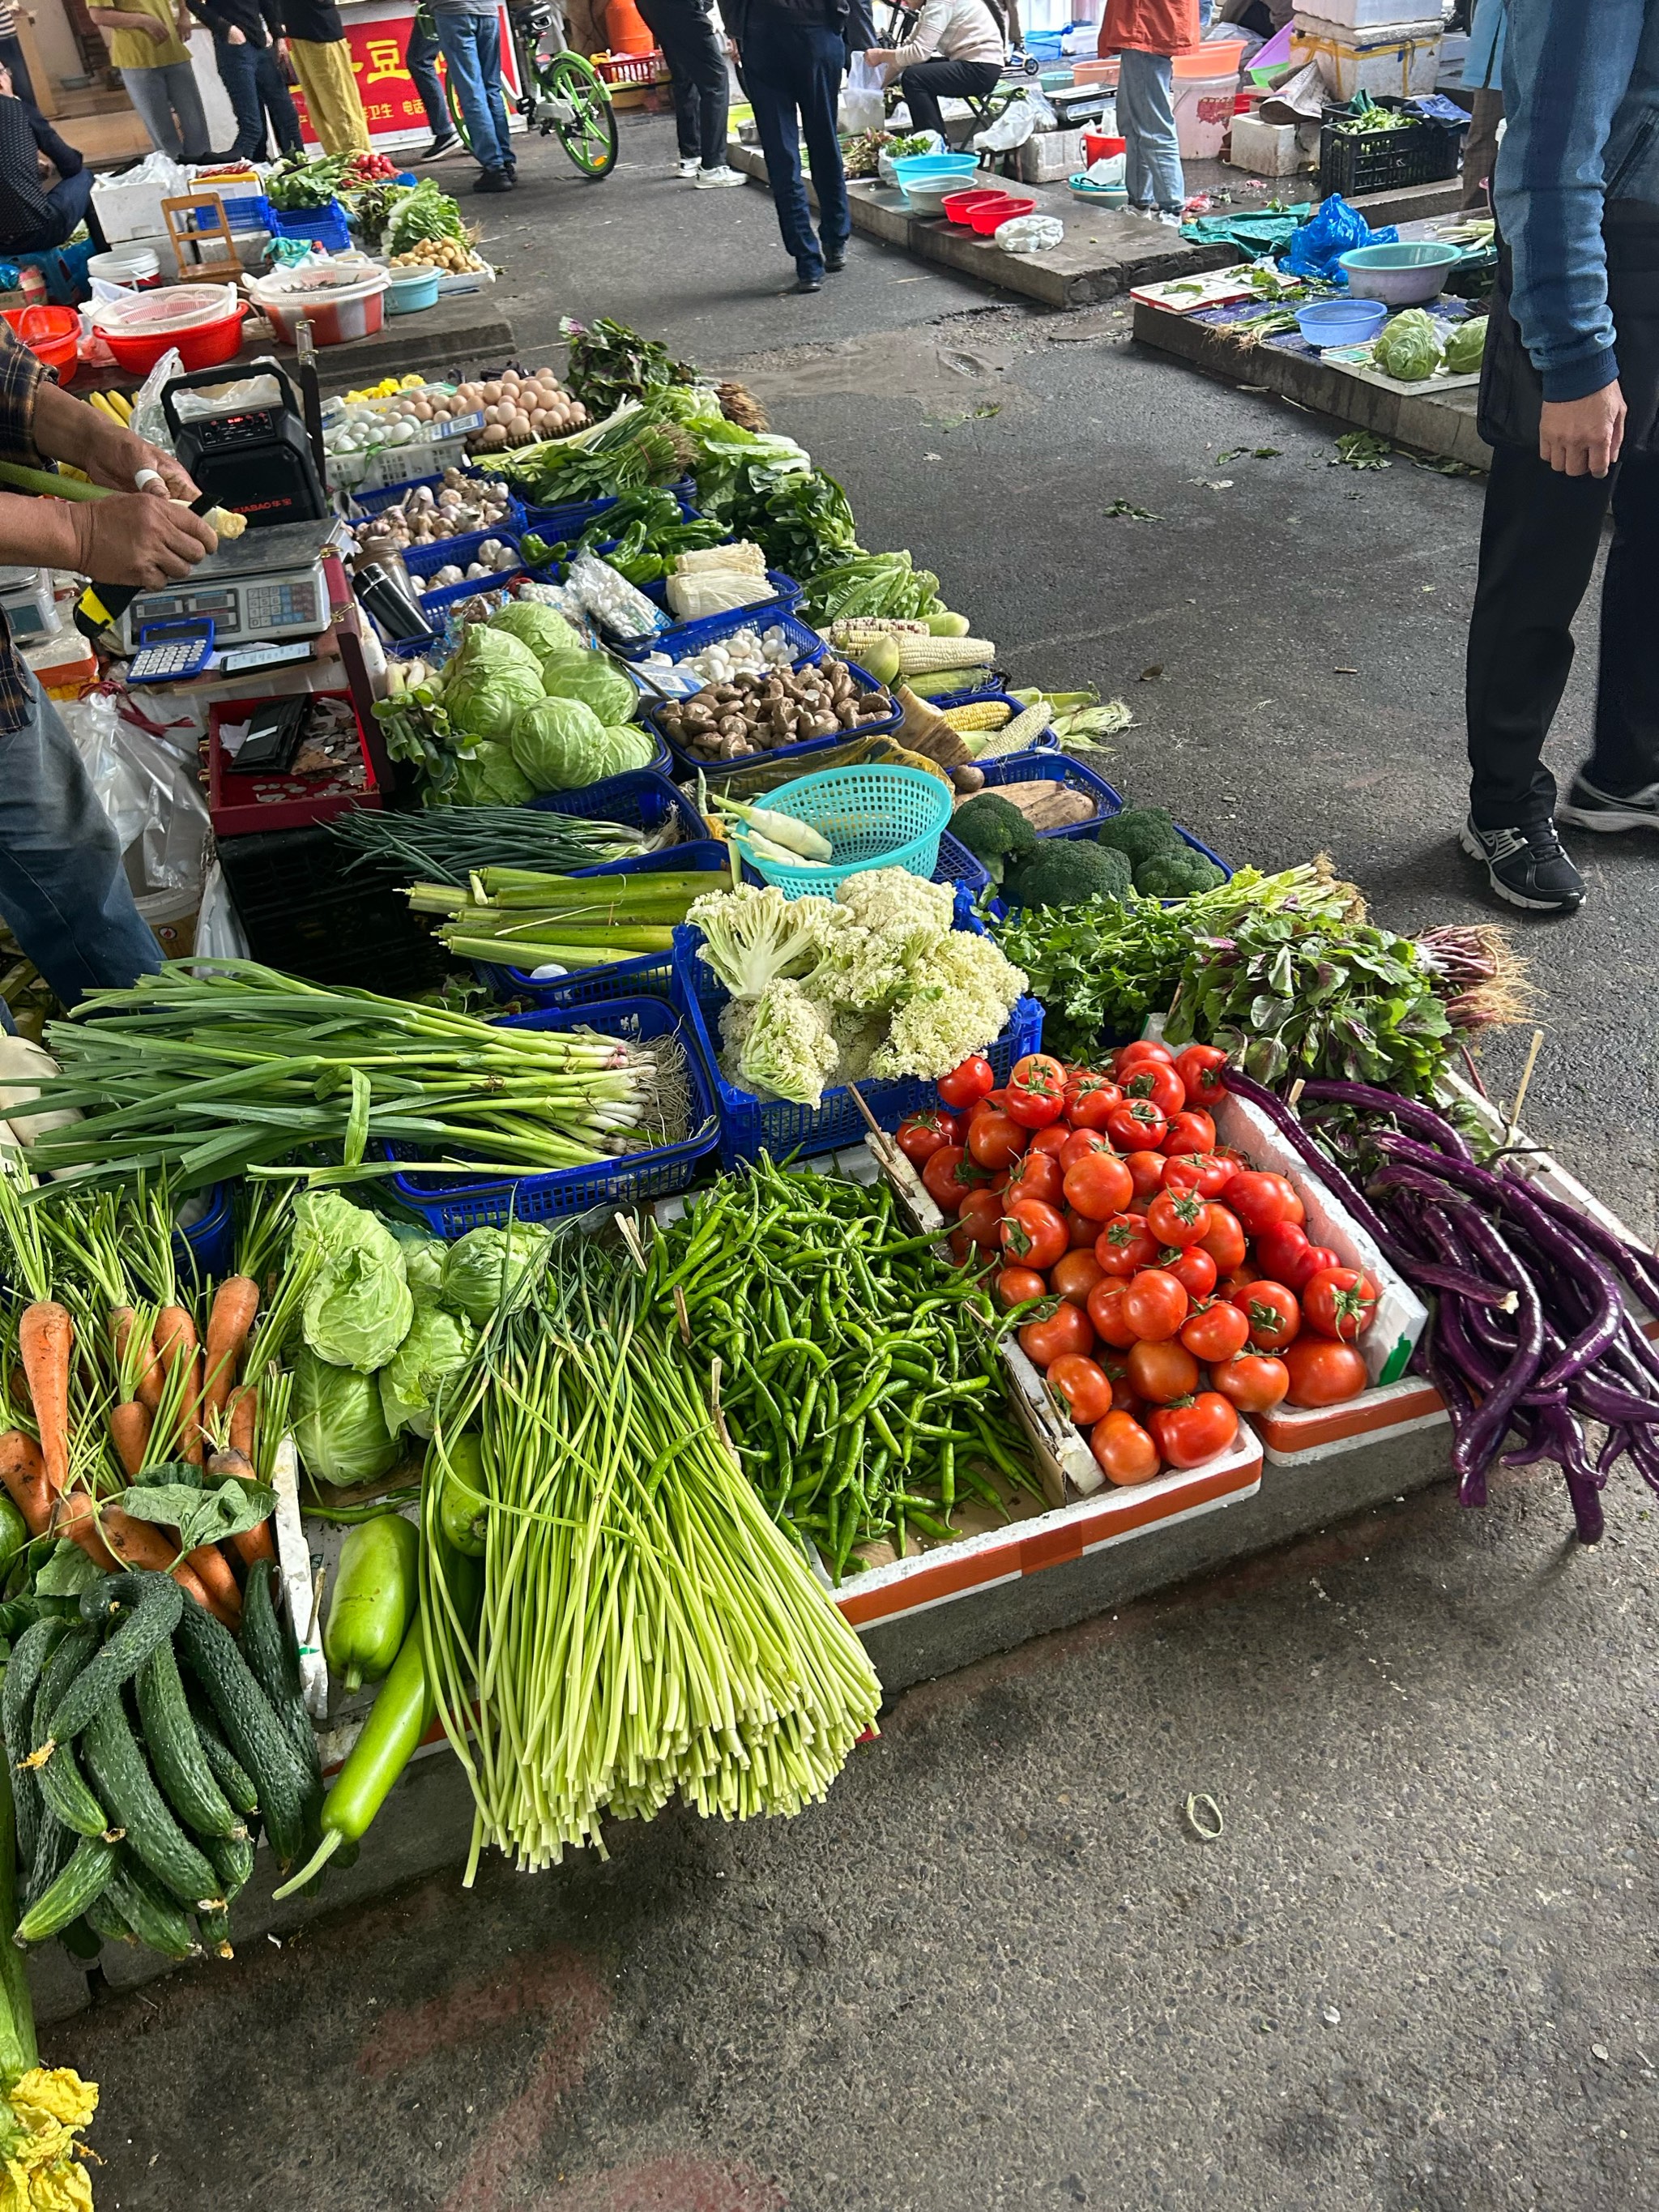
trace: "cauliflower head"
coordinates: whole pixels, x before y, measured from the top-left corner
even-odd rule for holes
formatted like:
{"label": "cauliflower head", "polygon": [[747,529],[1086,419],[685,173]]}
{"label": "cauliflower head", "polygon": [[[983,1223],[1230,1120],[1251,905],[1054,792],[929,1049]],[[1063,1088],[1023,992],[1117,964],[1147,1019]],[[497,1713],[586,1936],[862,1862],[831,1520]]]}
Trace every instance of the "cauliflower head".
{"label": "cauliflower head", "polygon": [[819,963],[837,933],[847,925],[847,915],[834,902],[811,895],[791,902],[778,886],[743,886],[736,890],[708,894],[692,902],[686,919],[703,933],[702,958],[725,987],[738,999],[757,999],[774,978],[805,979]]}
{"label": "cauliflower head", "polygon": [[887,1040],[874,1056],[871,1073],[878,1077],[915,1076],[938,1079],[973,1052],[982,1050],[1001,1033],[1016,1001],[1027,988],[1027,976],[1004,957],[989,938],[969,932],[956,932],[942,941],[913,977],[913,994],[893,1015]]}
{"label": "cauliflower head", "polygon": [[739,1053],[738,1067],[744,1086],[759,1095],[770,1095],[816,1109],[821,1103],[825,1085],[838,1064],[839,1050],[827,1010],[793,981],[779,977],[768,985],[755,1003]]}

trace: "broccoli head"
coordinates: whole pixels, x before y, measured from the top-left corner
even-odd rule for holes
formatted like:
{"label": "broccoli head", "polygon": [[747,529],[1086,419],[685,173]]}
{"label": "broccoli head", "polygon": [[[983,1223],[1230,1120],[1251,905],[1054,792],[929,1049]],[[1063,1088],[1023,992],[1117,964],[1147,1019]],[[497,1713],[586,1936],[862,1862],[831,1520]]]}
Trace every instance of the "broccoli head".
{"label": "broccoli head", "polygon": [[1183,844],[1174,853],[1154,854],[1134,869],[1135,889],[1146,896],[1164,898],[1179,898],[1201,893],[1226,880],[1224,872],[1201,854]]}
{"label": "broccoli head", "polygon": [[949,827],[952,836],[967,847],[987,868],[994,886],[1000,887],[1006,868],[1032,858],[1037,848],[1036,835],[1023,812],[992,791],[982,791],[969,799],[953,812]]}
{"label": "broccoli head", "polygon": [[1122,902],[1132,894],[1131,866],[1125,854],[1084,839],[1050,838],[1040,841],[1036,855],[1010,871],[1005,896],[1024,908],[1068,907],[1100,896]]}
{"label": "broccoli head", "polygon": [[1185,850],[1171,815],[1164,809],[1131,807],[1108,819],[1096,834],[1099,844],[1125,853],[1134,870],[1155,855]]}

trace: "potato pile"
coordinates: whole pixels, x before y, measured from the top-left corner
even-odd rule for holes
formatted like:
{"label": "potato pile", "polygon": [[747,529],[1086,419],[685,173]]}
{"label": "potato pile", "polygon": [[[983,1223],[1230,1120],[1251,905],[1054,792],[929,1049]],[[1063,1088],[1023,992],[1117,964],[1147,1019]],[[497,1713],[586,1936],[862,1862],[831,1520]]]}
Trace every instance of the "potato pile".
{"label": "potato pile", "polygon": [[732,682],[711,684],[685,701],[667,702],[656,710],[655,720],[669,740],[702,759],[732,760],[842,732],[890,716],[895,708],[885,690],[862,690],[843,663],[829,656],[818,665],[763,676],[738,676]]}
{"label": "potato pile", "polygon": [[409,249],[391,256],[390,267],[426,268],[434,265],[446,274],[487,273],[491,266],[464,242],[451,239],[418,240]]}
{"label": "potato pile", "polygon": [[546,439],[563,436],[588,425],[587,410],[564,389],[551,369],[538,369],[526,376],[509,367],[496,379],[465,382],[456,387],[455,398],[464,411],[483,411],[485,428],[468,440],[468,452],[489,452],[527,446]]}
{"label": "potato pile", "polygon": [[466,477],[453,466],[445,471],[440,486],[415,485],[398,501],[354,526],[357,551],[368,559],[384,560],[411,546],[422,546],[481,530],[492,530],[506,523],[510,499],[504,485]]}

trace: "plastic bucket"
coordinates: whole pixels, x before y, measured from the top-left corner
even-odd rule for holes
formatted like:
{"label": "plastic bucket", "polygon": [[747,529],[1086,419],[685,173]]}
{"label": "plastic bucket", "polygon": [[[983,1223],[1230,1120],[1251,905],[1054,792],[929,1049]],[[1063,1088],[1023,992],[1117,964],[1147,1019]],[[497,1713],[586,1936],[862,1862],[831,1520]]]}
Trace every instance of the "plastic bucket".
{"label": "plastic bucket", "polygon": [[93,255],[88,262],[88,276],[131,289],[154,289],[161,284],[160,259],[152,249],[135,246]]}
{"label": "plastic bucket", "polygon": [[37,305],[4,311],[4,319],[14,332],[43,364],[58,369],[60,384],[68,385],[75,375],[81,326],[79,314],[70,308],[52,305]]}
{"label": "plastic bucket", "polygon": [[100,305],[92,311],[94,328],[108,345],[118,366],[131,374],[146,374],[171,347],[177,346],[185,370],[214,366],[234,358],[240,345],[240,324],[248,307],[229,286],[196,284],[169,287]]}
{"label": "plastic bucket", "polygon": [[395,315],[418,312],[435,306],[439,295],[440,270],[434,267],[427,270],[393,272],[390,277],[386,304],[387,311]]}
{"label": "plastic bucket", "polygon": [[1182,76],[1180,70],[1181,57],[1176,57],[1176,76],[1174,88],[1174,110],[1179,152],[1185,160],[1218,160],[1231,120],[1237,85],[1237,71],[1220,76],[1212,74],[1202,76]]}
{"label": "plastic bucket", "polygon": [[1243,62],[1247,41],[1215,40],[1173,56],[1173,75],[1177,82],[1184,79],[1210,81],[1225,76],[1231,82],[1236,82]]}
{"label": "plastic bucket", "polygon": [[249,290],[255,302],[270,319],[282,343],[291,347],[297,346],[299,323],[310,319],[314,343],[319,346],[337,344],[376,333],[382,329],[388,278],[384,270],[376,270],[366,278],[343,285],[330,285],[307,291],[276,287],[267,280],[250,279]]}

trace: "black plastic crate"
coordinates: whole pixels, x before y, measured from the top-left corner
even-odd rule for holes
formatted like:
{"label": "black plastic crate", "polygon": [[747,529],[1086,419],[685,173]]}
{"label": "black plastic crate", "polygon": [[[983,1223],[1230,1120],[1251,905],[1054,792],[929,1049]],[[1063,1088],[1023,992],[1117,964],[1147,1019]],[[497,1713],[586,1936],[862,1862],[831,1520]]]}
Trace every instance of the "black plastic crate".
{"label": "black plastic crate", "polygon": [[1350,109],[1327,105],[1322,124],[1319,188],[1321,198],[1339,192],[1346,198],[1443,180],[1457,174],[1463,132],[1457,128],[1404,113],[1404,103],[1384,98],[1374,104],[1403,110],[1400,125],[1385,131],[1346,133],[1336,127],[1337,118],[1351,115]]}
{"label": "black plastic crate", "polygon": [[440,981],[450,964],[442,948],[415,915],[388,875],[373,865],[346,871],[354,852],[322,828],[223,837],[217,842],[218,856],[254,960],[317,983],[353,986],[392,995],[416,994]]}

